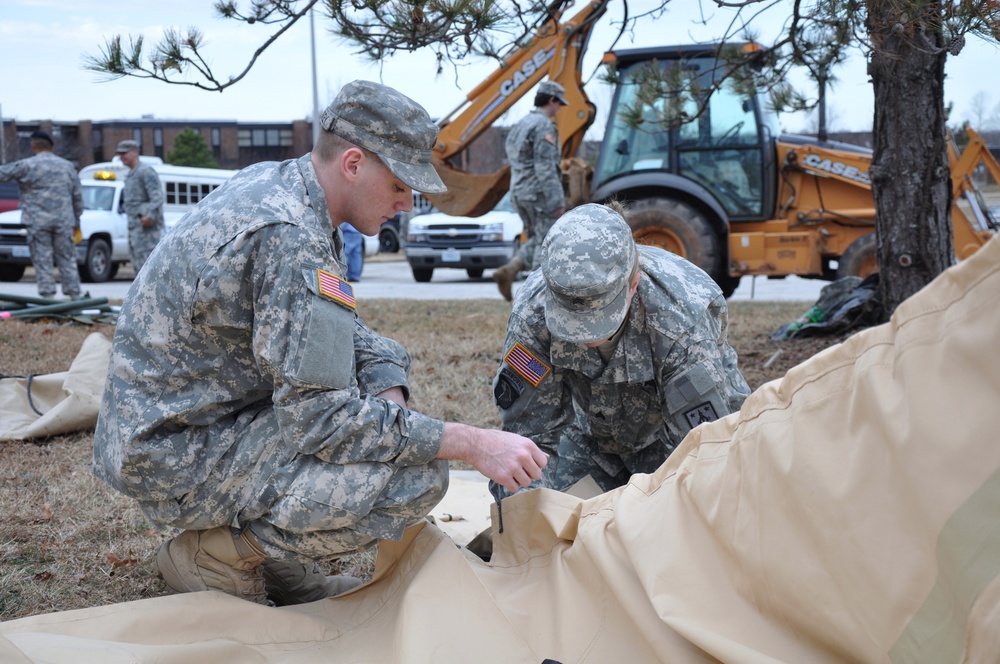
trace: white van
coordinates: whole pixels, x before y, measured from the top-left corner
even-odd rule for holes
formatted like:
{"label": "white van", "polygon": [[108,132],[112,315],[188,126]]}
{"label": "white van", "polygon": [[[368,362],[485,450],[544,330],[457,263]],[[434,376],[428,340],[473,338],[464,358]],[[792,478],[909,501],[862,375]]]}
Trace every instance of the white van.
{"label": "white van", "polygon": [[[121,264],[129,261],[127,218],[122,208],[121,194],[129,169],[116,157],[111,161],[88,166],[80,171],[84,209],[81,219],[82,240],[76,247],[81,280],[88,282],[104,282],[114,277]],[[238,171],[175,166],[164,164],[160,158],[141,156],[141,162],[152,166],[158,174],[164,189],[165,200],[164,209],[165,224],[168,231],[187,211],[234,175]],[[20,223],[20,209],[0,214],[0,281],[18,281],[31,261],[26,238],[26,227]]]}

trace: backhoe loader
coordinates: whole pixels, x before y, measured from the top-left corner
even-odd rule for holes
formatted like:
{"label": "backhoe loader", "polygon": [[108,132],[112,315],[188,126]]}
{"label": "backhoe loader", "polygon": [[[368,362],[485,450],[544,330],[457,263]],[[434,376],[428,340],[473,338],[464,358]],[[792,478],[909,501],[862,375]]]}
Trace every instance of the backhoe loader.
{"label": "backhoe loader", "polygon": [[[717,45],[687,45],[611,51],[604,56],[618,80],[596,164],[592,169],[575,156],[597,112],[583,89],[581,65],[593,27],[606,11],[609,0],[594,0],[564,23],[559,12],[553,13],[528,44],[513,51],[456,109],[439,121],[440,133],[432,158],[450,191],[430,198],[439,210],[453,215],[478,216],[491,209],[509,187],[509,165],[487,176],[467,173],[453,165],[454,158],[545,77],[563,84],[569,104],[557,113],[569,207],[586,202],[623,201],[631,211],[629,221],[638,242],[657,245],[687,258],[709,273],[729,297],[743,275],[765,275],[774,279],[789,275],[830,280],[849,275],[864,277],[877,270],[874,201],[868,176],[873,151],[850,144],[779,133],[776,118],[761,94],[746,96],[727,83],[716,85],[727,73]],[[978,168],[1000,185],[1000,168],[977,134],[969,132],[969,144],[961,154],[952,146],[951,163],[955,205],[952,212],[955,254],[960,261],[973,253],[997,231],[997,224],[973,178]],[[700,89],[714,90],[708,98],[682,101],[690,122],[664,124],[664,106],[679,102],[666,98],[644,105],[638,101],[641,73],[650,67],[675,68],[684,76],[698,80]]]}

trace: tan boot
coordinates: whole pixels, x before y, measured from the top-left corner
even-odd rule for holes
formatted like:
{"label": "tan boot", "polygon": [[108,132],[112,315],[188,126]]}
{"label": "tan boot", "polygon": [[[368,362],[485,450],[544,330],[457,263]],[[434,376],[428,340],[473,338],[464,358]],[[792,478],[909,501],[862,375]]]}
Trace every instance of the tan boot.
{"label": "tan boot", "polygon": [[515,255],[510,261],[493,272],[492,277],[497,284],[499,291],[508,302],[512,301],[512,285],[518,274],[526,265],[523,259],[519,256]]}
{"label": "tan boot", "polygon": [[270,559],[263,564],[263,574],[267,596],[278,606],[301,604],[316,601],[341,594],[362,584],[364,580],[349,576],[325,576],[316,564],[287,563]]}
{"label": "tan boot", "polygon": [[166,584],[176,592],[190,592],[206,590],[216,590],[260,604],[269,604],[264,585],[262,564],[267,557],[251,534],[245,531],[238,535],[229,527],[223,526],[201,531],[188,530],[162,544],[156,554],[155,562]]}

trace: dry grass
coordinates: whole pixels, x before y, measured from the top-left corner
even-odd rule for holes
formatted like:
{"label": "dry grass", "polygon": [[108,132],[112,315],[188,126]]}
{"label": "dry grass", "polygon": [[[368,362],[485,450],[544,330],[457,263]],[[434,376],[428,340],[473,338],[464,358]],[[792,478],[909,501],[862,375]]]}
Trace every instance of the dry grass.
{"label": "dry grass", "polygon": [[[150,525],[131,501],[109,489],[90,475],[92,433],[86,432],[33,442],[0,442],[0,588],[0,621],[31,615],[133,600],[167,593],[152,564],[152,556],[161,541],[172,533]],[[406,345],[414,359],[411,373],[412,407],[441,419],[495,428],[499,422],[489,388],[499,360],[509,306],[500,300],[434,302],[387,300],[361,302],[360,311],[372,327]],[[801,314],[810,303],[763,304],[738,302],[731,304],[731,340],[740,355],[741,366],[752,388],[781,375],[789,368],[840,339],[823,338],[786,342],[770,341],[771,331]],[[7,375],[41,374],[65,371],[87,335],[98,330],[111,338],[114,328],[8,321],[0,323],[0,373]],[[345,559],[346,572],[362,576],[370,572],[371,553]]]}

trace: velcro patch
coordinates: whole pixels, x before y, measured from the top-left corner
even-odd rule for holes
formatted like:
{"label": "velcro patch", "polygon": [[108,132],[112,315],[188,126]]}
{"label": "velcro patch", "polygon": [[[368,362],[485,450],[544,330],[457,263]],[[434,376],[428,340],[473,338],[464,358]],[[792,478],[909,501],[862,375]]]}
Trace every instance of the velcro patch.
{"label": "velcro patch", "polygon": [[536,388],[550,371],[550,366],[540,360],[518,341],[504,357],[505,362],[518,374],[534,386]]}
{"label": "velcro patch", "polygon": [[333,274],[318,268],[317,272],[318,286],[320,294],[339,303],[352,310],[356,310],[356,303],[352,286]]}
{"label": "velcro patch", "polygon": [[524,385],[520,378],[508,367],[502,367],[499,374],[494,390],[494,394],[496,403],[500,408],[505,409],[509,408],[514,402],[524,392]]}
{"label": "velcro patch", "polygon": [[684,416],[692,429],[703,423],[717,420],[718,416],[711,402],[705,402],[685,412]]}

